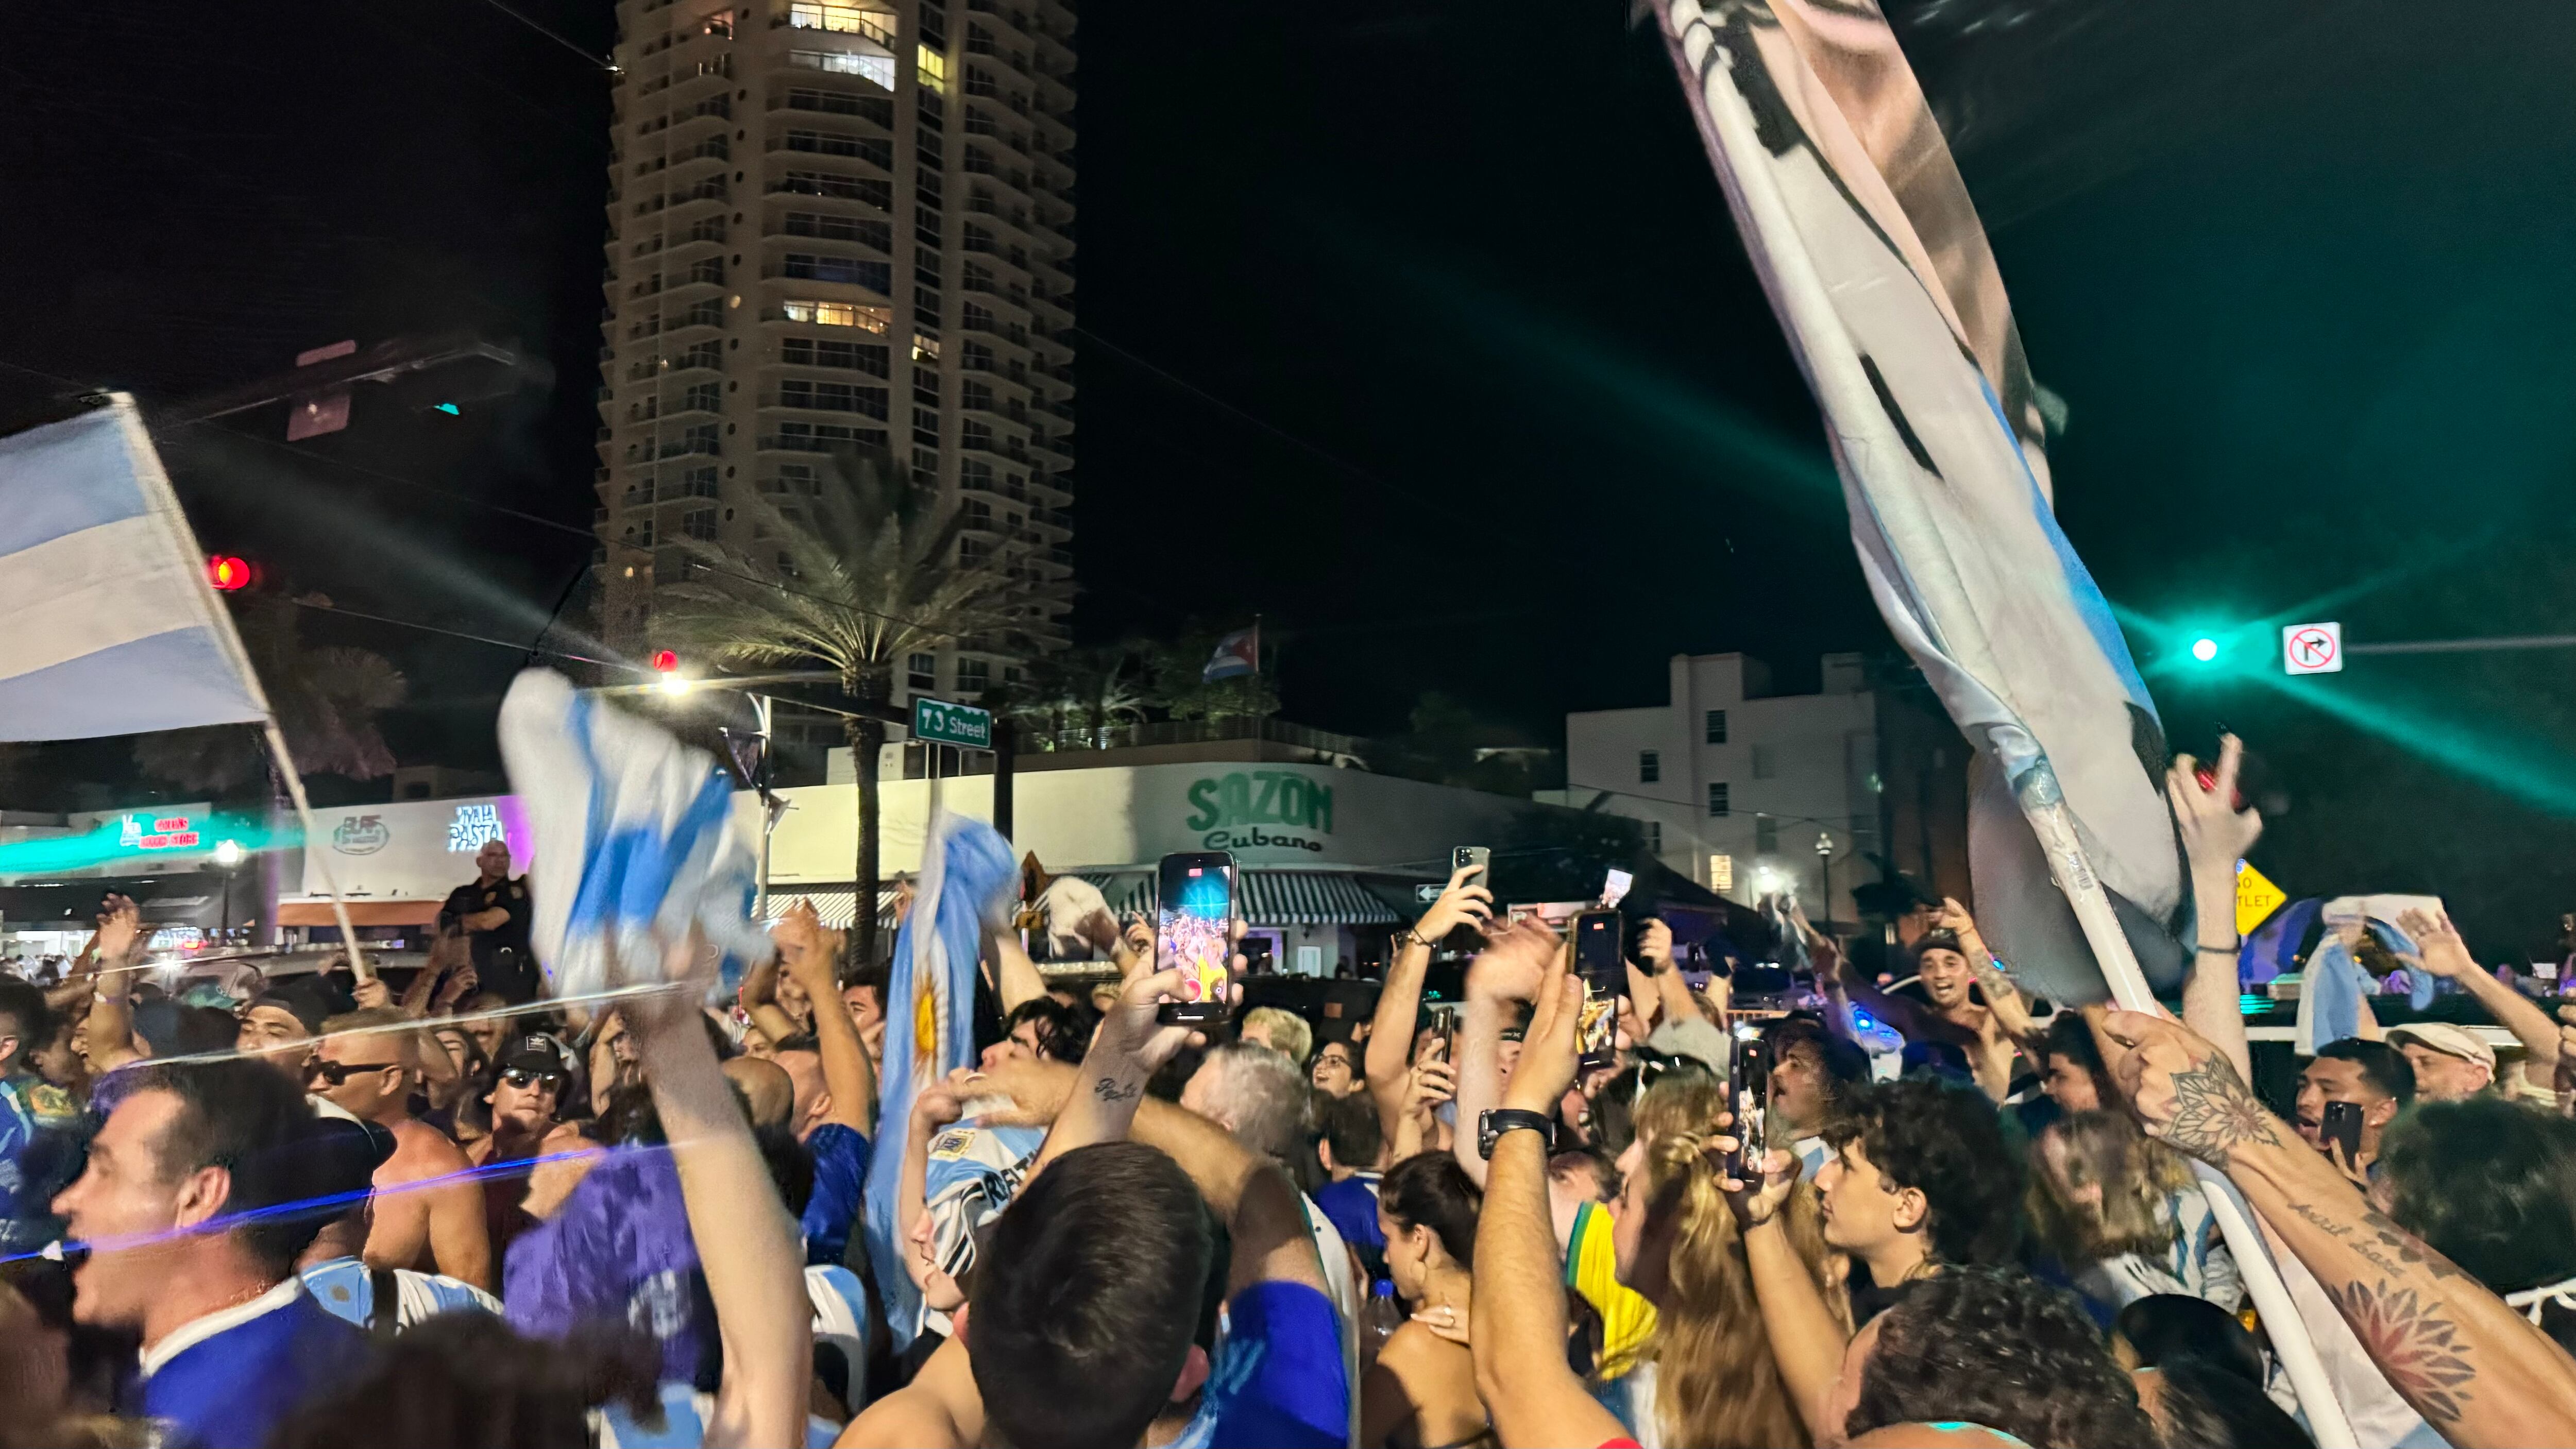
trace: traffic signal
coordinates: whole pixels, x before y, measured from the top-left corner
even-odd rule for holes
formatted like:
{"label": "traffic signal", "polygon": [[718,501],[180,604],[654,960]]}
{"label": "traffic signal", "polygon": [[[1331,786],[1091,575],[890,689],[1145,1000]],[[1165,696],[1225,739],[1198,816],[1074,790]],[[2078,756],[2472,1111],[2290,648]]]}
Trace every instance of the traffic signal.
{"label": "traffic signal", "polygon": [[209,580],[213,588],[221,592],[235,592],[249,587],[257,580],[257,571],[249,562],[237,556],[217,555],[209,558],[207,566]]}
{"label": "traffic signal", "polygon": [[2190,653],[2193,659],[2202,664],[2210,664],[2216,661],[2220,652],[2220,645],[2214,637],[2202,636],[2195,639],[2190,646]]}
{"label": "traffic signal", "polygon": [[664,649],[653,652],[650,660],[651,668],[657,672],[666,674],[674,672],[679,668],[679,660],[675,651]]}
{"label": "traffic signal", "polygon": [[434,405],[431,410],[451,416],[461,416],[461,407],[453,402],[441,402]]}

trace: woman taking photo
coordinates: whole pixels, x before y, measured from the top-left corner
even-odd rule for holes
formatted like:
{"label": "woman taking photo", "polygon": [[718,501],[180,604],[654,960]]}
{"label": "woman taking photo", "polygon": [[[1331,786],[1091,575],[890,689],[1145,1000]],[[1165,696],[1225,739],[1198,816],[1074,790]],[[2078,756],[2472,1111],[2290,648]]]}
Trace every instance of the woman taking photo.
{"label": "woman taking photo", "polygon": [[1388,1339],[1361,1385],[1361,1445],[1374,1449],[1482,1449],[1497,1443],[1476,1386],[1473,1355],[1466,1346],[1434,1332],[1431,1324],[1461,1332],[1469,1321],[1475,1230],[1482,1196],[1449,1153],[1420,1153],[1394,1165],[1379,1183],[1379,1215],[1389,1273],[1397,1292],[1415,1315]]}
{"label": "woman taking photo", "polygon": [[[1721,1080],[1703,1073],[1675,1073],[1658,1080],[1635,1109],[1636,1140],[1620,1161],[1625,1180],[1615,1226],[1619,1279],[1655,1305],[1656,1328],[1628,1381],[1631,1430],[1642,1445],[1746,1449],[1808,1445],[1811,1438],[1778,1373],[1745,1256],[1741,1229],[1721,1187],[1722,1165],[1708,1145],[1725,1104]],[[1824,1241],[1815,1190],[1802,1179],[1779,1209],[1790,1243],[1834,1313],[1846,1302]]]}

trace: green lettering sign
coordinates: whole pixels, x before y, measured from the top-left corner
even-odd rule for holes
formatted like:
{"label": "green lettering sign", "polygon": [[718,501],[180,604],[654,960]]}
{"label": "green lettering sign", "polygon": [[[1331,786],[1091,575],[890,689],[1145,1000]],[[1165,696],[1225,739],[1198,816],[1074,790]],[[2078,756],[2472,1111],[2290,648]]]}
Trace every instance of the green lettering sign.
{"label": "green lettering sign", "polygon": [[1300,773],[1264,770],[1197,779],[1189,786],[1185,797],[1192,808],[1184,823],[1189,831],[1231,830],[1260,825],[1283,825],[1331,833],[1334,828],[1332,789]]}

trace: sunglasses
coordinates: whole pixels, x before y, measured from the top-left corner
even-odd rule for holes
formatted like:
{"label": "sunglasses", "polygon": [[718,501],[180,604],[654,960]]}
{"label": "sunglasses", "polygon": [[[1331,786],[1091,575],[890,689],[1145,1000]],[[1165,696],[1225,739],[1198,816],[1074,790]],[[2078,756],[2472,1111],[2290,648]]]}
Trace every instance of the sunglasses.
{"label": "sunglasses", "polygon": [[503,1071],[501,1081],[514,1089],[525,1090],[536,1088],[559,1093],[566,1080],[564,1072],[550,1070],[534,1071],[523,1068],[513,1068]]}
{"label": "sunglasses", "polygon": [[339,1063],[316,1058],[308,1061],[303,1069],[307,1079],[319,1077],[334,1087],[345,1084],[352,1076],[398,1067],[400,1063]]}

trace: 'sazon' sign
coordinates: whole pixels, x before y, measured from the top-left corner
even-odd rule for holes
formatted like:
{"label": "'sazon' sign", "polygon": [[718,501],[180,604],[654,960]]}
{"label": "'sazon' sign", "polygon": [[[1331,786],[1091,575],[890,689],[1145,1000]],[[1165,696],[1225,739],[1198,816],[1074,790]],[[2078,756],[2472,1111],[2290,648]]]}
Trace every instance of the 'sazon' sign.
{"label": "'sazon' sign", "polygon": [[1261,827],[1278,826],[1327,836],[1333,832],[1333,790],[1299,773],[1284,771],[1249,771],[1198,779],[1188,789],[1187,798],[1194,811],[1183,823],[1189,831],[1203,832],[1202,849],[1294,848],[1319,853],[1325,849],[1323,841],[1310,835],[1268,831]]}

